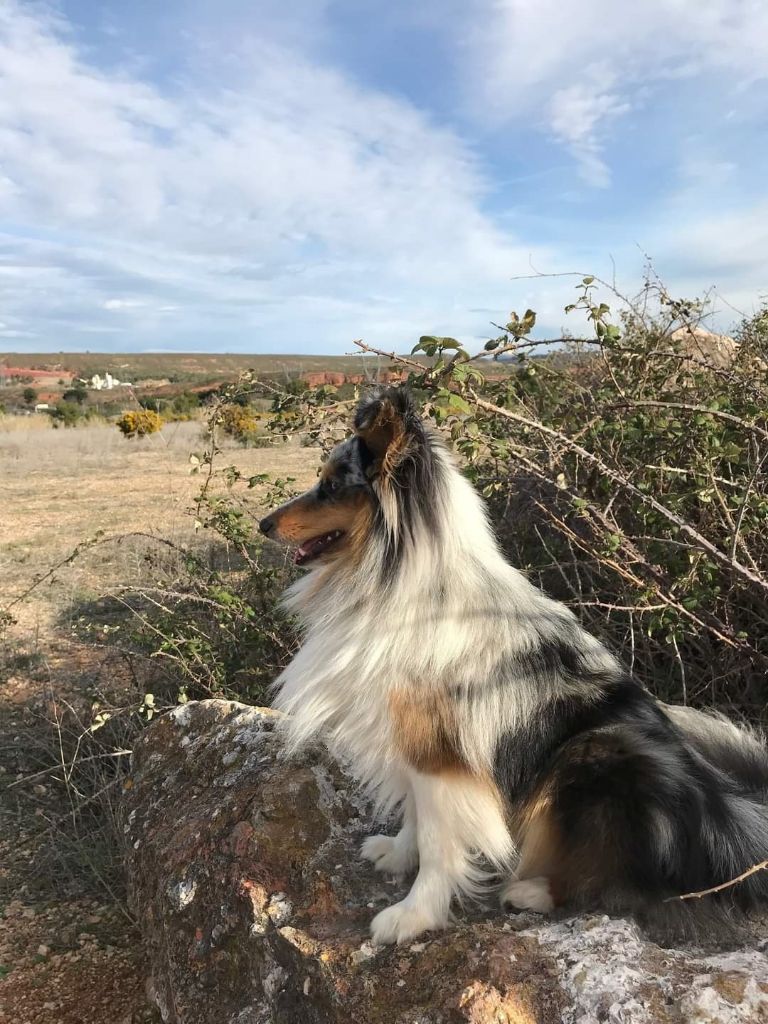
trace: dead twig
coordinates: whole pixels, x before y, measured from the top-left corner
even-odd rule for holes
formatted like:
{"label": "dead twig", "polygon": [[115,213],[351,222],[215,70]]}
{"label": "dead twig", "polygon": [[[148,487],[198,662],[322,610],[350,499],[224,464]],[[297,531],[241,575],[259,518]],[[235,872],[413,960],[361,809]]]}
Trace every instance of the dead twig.
{"label": "dead twig", "polygon": [[743,881],[750,876],[768,868],[768,860],[763,861],[754,865],[736,877],[719,885],[703,890],[688,893],[677,896],[667,898],[664,902],[672,902],[678,900],[699,899],[705,896],[717,893],[733,886]]}

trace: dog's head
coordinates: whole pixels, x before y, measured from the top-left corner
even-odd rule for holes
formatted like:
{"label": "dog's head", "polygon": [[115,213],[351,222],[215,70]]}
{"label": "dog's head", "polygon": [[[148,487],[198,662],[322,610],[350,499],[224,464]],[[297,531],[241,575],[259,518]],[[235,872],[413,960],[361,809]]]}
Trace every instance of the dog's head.
{"label": "dog's head", "polygon": [[318,482],[314,487],[276,509],[260,522],[260,529],[267,536],[296,546],[294,560],[298,565],[323,564],[349,557],[361,557],[378,523],[390,537],[395,535],[402,518],[401,511],[403,495],[409,488],[408,469],[424,464],[429,443],[427,434],[409,391],[403,387],[377,388],[361,400],[353,418],[353,435],[336,446],[322,467]]}

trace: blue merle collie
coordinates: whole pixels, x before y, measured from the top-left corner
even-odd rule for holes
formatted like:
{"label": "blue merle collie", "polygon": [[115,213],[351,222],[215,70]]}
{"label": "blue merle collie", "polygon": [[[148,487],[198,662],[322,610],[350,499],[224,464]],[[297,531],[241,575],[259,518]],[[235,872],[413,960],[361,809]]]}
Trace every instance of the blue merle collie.
{"label": "blue merle collie", "polygon": [[[329,455],[315,487],[272,512],[259,525],[267,536],[295,545],[295,562],[308,570],[287,592],[286,603],[305,623],[305,643],[276,682],[276,706],[285,712],[289,750],[319,736],[349,764],[383,815],[397,811],[403,825],[395,836],[372,835],[361,851],[381,871],[398,874],[419,868],[408,896],[375,916],[371,931],[376,942],[402,942],[447,924],[453,899],[476,894],[495,877],[503,904],[546,913],[563,904],[637,914],[665,906],[686,920],[702,902],[667,901],[669,897],[722,884],[768,856],[768,754],[760,739],[719,717],[658,703],[578,621],[568,608],[548,598],[504,560],[480,498],[456,467],[442,441],[422,421],[406,388],[382,388],[363,398],[355,414],[353,434]],[[768,896],[768,875],[759,873],[703,902],[725,909],[748,908]]]}

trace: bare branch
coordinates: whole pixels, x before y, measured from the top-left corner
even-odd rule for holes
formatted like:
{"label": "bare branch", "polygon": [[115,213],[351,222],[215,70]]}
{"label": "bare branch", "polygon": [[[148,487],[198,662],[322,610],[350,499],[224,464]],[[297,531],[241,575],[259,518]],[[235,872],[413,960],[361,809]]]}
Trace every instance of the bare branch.
{"label": "bare branch", "polygon": [[668,898],[663,902],[671,902],[679,900],[699,899],[705,896],[717,893],[734,886],[743,881],[752,875],[768,868],[768,860],[763,861],[754,865],[736,877],[719,885],[706,889]]}
{"label": "bare branch", "polygon": [[628,399],[622,402],[613,404],[607,408],[611,409],[637,407],[649,407],[673,409],[700,414],[704,414],[736,424],[744,429],[757,434],[768,440],[768,431],[756,424],[748,422],[737,416],[718,410],[714,410],[704,406],[672,401],[663,401]]}

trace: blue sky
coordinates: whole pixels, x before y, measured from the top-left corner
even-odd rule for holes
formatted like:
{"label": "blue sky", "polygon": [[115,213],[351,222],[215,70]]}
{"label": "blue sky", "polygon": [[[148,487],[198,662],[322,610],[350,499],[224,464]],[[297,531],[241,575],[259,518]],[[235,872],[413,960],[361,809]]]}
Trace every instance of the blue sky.
{"label": "blue sky", "polygon": [[110,0],[0,1],[0,347],[11,350],[346,352],[354,337],[404,350],[422,333],[450,333],[477,342],[511,309],[537,308],[540,337],[582,327],[561,312],[574,286],[569,278],[516,279],[525,274],[575,271],[613,276],[628,293],[640,288],[644,252],[674,292],[689,296],[716,286],[717,324],[725,327],[757,308],[768,287],[768,4],[763,0],[649,0],[630,6],[610,0],[314,0]]}

